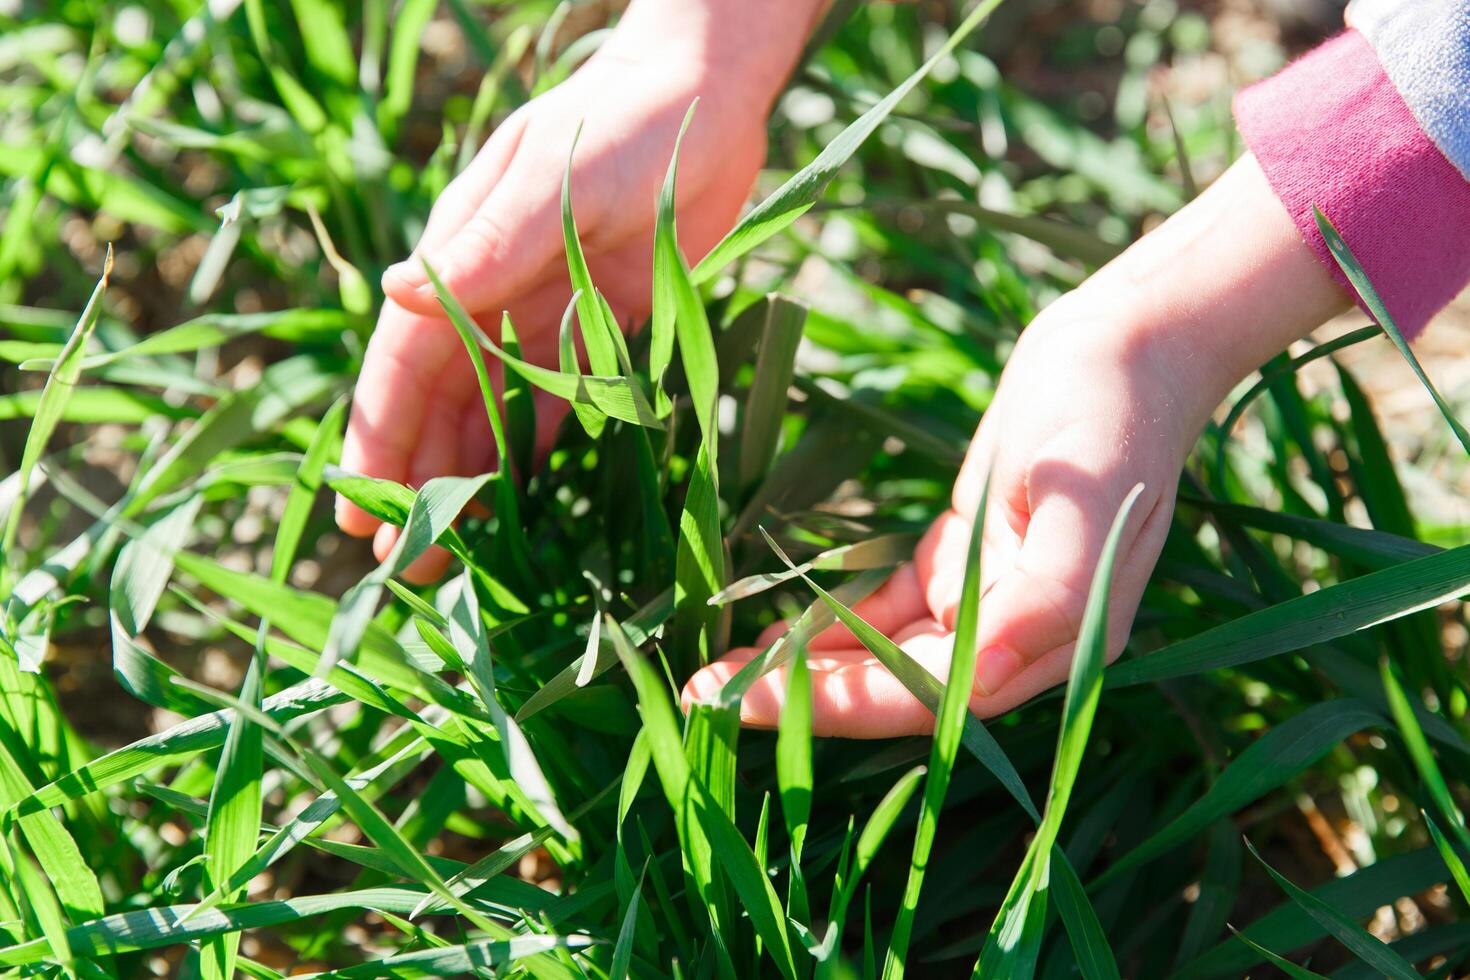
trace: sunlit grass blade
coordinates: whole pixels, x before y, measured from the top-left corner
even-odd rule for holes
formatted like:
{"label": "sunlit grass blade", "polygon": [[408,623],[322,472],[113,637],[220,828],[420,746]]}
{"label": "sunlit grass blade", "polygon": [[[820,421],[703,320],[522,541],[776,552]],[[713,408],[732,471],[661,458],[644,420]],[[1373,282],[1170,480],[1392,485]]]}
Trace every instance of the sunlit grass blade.
{"label": "sunlit grass blade", "polygon": [[1328,218],[1319,210],[1314,208],[1315,221],[1329,251],[1352,285],[1365,306],[1391,340],[1433,400],[1463,448],[1470,454],[1470,435],[1428,377],[1369,278],[1343,238]]}
{"label": "sunlit grass blade", "polygon": [[9,569],[31,478],[65,410],[66,404],[80,379],[87,345],[96,328],[113,263],[113,249],[108,244],[102,274],[88,302],[52,368],[36,406],[17,470],[19,481],[15,499],[10,507],[0,548],[0,591],[9,592]]}
{"label": "sunlit grass blade", "polygon": [[[54,811],[23,811],[18,820],[20,830],[71,922],[78,922],[101,915],[105,907],[102,889],[97,876],[72,835]],[[28,744],[8,719],[0,720],[0,800],[8,811],[32,795],[32,786],[25,770],[24,760],[28,759]]]}
{"label": "sunlit grass blade", "polygon": [[606,317],[588,268],[579,237],[572,206],[572,167],[580,130],[579,124],[564,170],[561,187],[561,222],[569,276],[574,294],[578,321],[592,373],[611,377],[620,373],[616,349],[611,334],[618,330],[617,324]]}
{"label": "sunlit grass blade", "polygon": [[[1042,939],[1043,912],[1052,874],[1053,850],[1080,768],[1103,687],[1102,677],[1108,651],[1108,624],[1113,572],[1119,543],[1134,506],[1144,488],[1139,483],[1122,502],[1100,554],[1088,595],[1069,674],[1051,779],[1043,819],[991,929],[974,973],[981,978],[1026,977],[1034,970]],[[1102,965],[1102,976],[1117,975],[1116,965],[1105,960]],[[1085,904],[1085,893],[1079,888],[1068,893]],[[1095,955],[1103,952],[1090,943],[1085,948]],[[1087,937],[1073,936],[1074,943]]]}
{"label": "sunlit grass blade", "polygon": [[990,488],[988,473],[976,514],[972,515],[972,525],[965,559],[964,574],[954,628],[951,658],[944,691],[937,712],[918,825],[915,835],[907,881],[887,949],[883,972],[884,980],[897,980],[905,975],[913,924],[941,812],[960,746],[965,720],[970,717],[970,701],[974,693],[981,591],[981,546]]}
{"label": "sunlit grass blade", "polygon": [[1356,956],[1386,977],[1396,980],[1418,980],[1420,975],[1412,966],[1386,944],[1372,935],[1337,908],[1297,886],[1278,872],[1264,860],[1247,837],[1246,847],[1287,895],[1301,907],[1331,935]]}
{"label": "sunlit grass blade", "polygon": [[67,935],[67,922],[51,884],[25,854],[18,849],[12,849],[6,861],[13,861],[16,875],[28,904],[40,927],[42,936],[51,949],[51,958],[60,963],[64,975],[74,978],[73,957]]}
{"label": "sunlit grass blade", "polygon": [[[846,604],[802,573],[802,578],[863,645],[922,703],[936,713],[941,703],[944,685],[890,639],[857,616]],[[1018,772],[994,738],[980,721],[967,712],[962,719],[961,743],[980,761],[1033,819],[1039,821],[1040,817]],[[766,534],[767,542],[790,569],[796,567],[774,541]],[[741,677],[738,673],[731,684]]]}
{"label": "sunlit grass blade", "polygon": [[575,375],[538,366],[513,356],[496,345],[479,329],[431,268],[425,264],[425,269],[448,316],[456,326],[477,339],[481,347],[491,352],[510,370],[518,374],[531,384],[575,405],[591,406],[614,418],[634,424],[654,428],[662,428],[640,386],[631,379],[620,376]]}
{"label": "sunlit grass blade", "polygon": [[[238,712],[231,724],[217,770],[205,827],[205,882],[207,888],[220,888],[254,853],[261,826],[263,747],[263,732],[250,716]],[[233,976],[240,938],[239,934],[230,934],[211,941],[202,950],[202,968],[205,977],[227,980]],[[240,700],[258,711],[261,703],[263,652],[251,659],[239,696]],[[225,901],[235,900],[236,894],[223,895]]]}
{"label": "sunlit grass blade", "polygon": [[891,534],[826,550],[797,566],[800,571],[789,569],[752,575],[733,582],[710,599],[709,603],[718,605],[751,597],[813,569],[853,571],[878,568],[892,568],[911,557],[919,538],[912,534]]}
{"label": "sunlit grass blade", "polygon": [[804,652],[799,650],[789,666],[786,696],[781,712],[776,748],[777,783],[783,818],[790,842],[790,883],[787,908],[788,915],[802,922],[807,921],[809,913],[805,882],[801,872],[801,860],[811,814],[813,790],[812,747],[812,697],[810,677]]}
{"label": "sunlit grass blade", "polygon": [[722,808],[712,799],[698,776],[690,771],[666,688],[647,661],[634,650],[618,622],[609,616],[606,621],[613,644],[637,691],[640,711],[647,730],[652,760],[680,828],[686,853],[695,862],[694,879],[709,902],[714,878],[711,856],[691,849],[690,821],[697,821],[719,861],[720,872],[728,880],[783,978],[795,980],[796,972],[781,902],[750,846]]}
{"label": "sunlit grass blade", "polygon": [[821,151],[815,159],[749,212],[695,267],[693,277],[696,282],[706,282],[730,263],[789,226],[814,205],[841,166],[849,160],[861,145],[940,61],[948,57],[1000,4],[1001,0],[982,0],[965,18],[940,48],[913,73],[845,129]]}
{"label": "sunlit grass blade", "polygon": [[339,400],[328,411],[319,424],[298,470],[296,480],[288,497],[277,531],[271,559],[271,579],[279,584],[285,582],[295,557],[313,502],[321,486],[325,464],[341,438],[347,402]]}
{"label": "sunlit grass blade", "polygon": [[426,551],[450,527],[473,497],[492,478],[490,473],[473,478],[441,477],[429,480],[419,490],[404,526],[388,556],[356,584],[342,600],[331,622],[331,626],[316,675],[322,676],[339,661],[353,657],[375,611],[387,579],[398,574]]}
{"label": "sunlit grass blade", "polygon": [[[226,738],[233,711],[216,711],[195,717],[98,757],[10,804],[7,811],[20,816],[34,814],[101,791],[153,770],[173,764],[222,745]],[[347,697],[323,681],[312,679],[265,698],[261,710],[281,723],[348,701]]]}
{"label": "sunlit grass blade", "polygon": [[[710,608],[707,601],[725,585],[725,547],[719,520],[719,481],[717,407],[719,376],[716,349],[708,317],[678,246],[674,207],[680,144],[697,107],[692,104],[683,121],[658,202],[654,246],[654,344],[659,358],[675,338],[701,437],[680,518],[675,564],[675,642],[679,658],[685,663],[704,663],[717,654],[719,611]],[[653,364],[656,379],[665,365]]]}

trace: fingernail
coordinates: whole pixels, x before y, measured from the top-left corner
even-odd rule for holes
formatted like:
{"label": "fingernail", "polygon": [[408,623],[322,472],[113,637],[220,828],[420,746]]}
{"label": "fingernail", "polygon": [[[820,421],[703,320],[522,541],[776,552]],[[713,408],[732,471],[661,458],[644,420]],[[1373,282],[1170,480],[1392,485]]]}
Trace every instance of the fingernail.
{"label": "fingernail", "polygon": [[418,287],[425,283],[427,279],[416,259],[411,258],[391,265],[385,271],[384,275],[385,279],[395,279],[407,285]]}
{"label": "fingernail", "polygon": [[975,674],[975,689],[983,696],[992,696],[1005,684],[1019,672],[1022,666],[1022,660],[1016,652],[1004,646],[992,646],[981,651],[977,658]]}

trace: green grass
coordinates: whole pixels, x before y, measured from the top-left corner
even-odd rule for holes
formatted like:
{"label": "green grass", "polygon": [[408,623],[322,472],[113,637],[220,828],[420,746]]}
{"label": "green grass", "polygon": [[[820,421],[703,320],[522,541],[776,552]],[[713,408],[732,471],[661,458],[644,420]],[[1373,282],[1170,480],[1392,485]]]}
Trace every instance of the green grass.
{"label": "green grass", "polygon": [[[1022,325],[1237,151],[1221,106],[1171,101],[1168,127],[1149,126],[1136,51],[1186,59],[1196,15],[1127,4],[1113,26],[1075,16],[1043,35],[1054,69],[1119,73],[1112,113],[1086,124],[1068,99],[1043,102],[1007,74],[1034,27],[1013,4],[948,11],[844,3],[776,118],[760,202],[708,258],[683,254],[673,224],[674,160],[659,204],[652,323],[623,339],[582,259],[569,194],[562,198],[572,302],[562,339],[586,345],[591,374],[525,364],[513,322],[489,337],[440,292],[482,380],[506,368],[504,411],[485,399],[504,469],[410,488],[338,469],[343,422],[385,266],[407,255],[434,198],[499,119],[563,76],[594,42],[555,33],[578,4],[249,0],[217,20],[185,0],[121,7],[68,0],[0,16],[0,443],[5,539],[0,574],[0,975],[711,977],[1039,976],[1458,975],[1470,961],[1470,732],[1464,609],[1470,571],[1463,530],[1417,508],[1404,487],[1463,467],[1452,400],[1420,458],[1392,460],[1367,395],[1335,354],[1353,343],[1408,352],[1391,322],[1266,364],[1191,456],[1169,539],[1122,661],[1102,669],[1106,606],[1091,602],[1070,685],[989,722],[851,613],[945,506],[963,449]],[[839,617],[939,716],[937,736],[866,744],[813,739],[804,639]],[[786,615],[796,624],[713,703],[680,715],[676,691],[695,666]],[[739,730],[735,693],[779,664],[790,664],[789,704],[776,733]],[[334,530],[332,492],[407,530],[382,565]],[[533,388],[575,403],[549,459],[533,472]],[[438,587],[410,587],[397,573],[435,540],[459,559]],[[1320,814],[1351,869],[1317,846],[1306,812]],[[1130,55],[1098,58],[1104,26],[1124,33]],[[1373,288],[1323,227],[1371,309]],[[497,515],[453,520],[471,497]]]}

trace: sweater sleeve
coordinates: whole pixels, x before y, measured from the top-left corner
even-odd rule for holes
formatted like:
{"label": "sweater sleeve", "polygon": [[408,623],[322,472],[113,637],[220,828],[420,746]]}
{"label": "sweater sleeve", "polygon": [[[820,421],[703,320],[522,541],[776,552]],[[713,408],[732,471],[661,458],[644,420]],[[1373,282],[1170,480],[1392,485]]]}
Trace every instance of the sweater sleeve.
{"label": "sweater sleeve", "polygon": [[[1313,50],[1273,77],[1240,92],[1234,108],[1241,133],[1305,240],[1345,288],[1347,282],[1328,252],[1314,221],[1314,208],[1320,208],[1343,235],[1404,334],[1411,337],[1470,280],[1470,96],[1470,7],[1465,0],[1356,0],[1349,19],[1367,29],[1351,29]],[[1407,39],[1418,31],[1421,38],[1435,31],[1460,34],[1454,44],[1441,38],[1409,48]]]}

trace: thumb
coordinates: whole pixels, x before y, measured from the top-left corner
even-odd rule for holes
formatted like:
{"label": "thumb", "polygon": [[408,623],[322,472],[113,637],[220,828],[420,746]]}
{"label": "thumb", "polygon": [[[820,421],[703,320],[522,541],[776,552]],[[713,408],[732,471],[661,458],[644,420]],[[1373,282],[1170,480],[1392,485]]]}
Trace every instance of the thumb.
{"label": "thumb", "polygon": [[[1032,512],[1014,562],[997,577],[981,602],[975,681],[977,695],[990,697],[1028,667],[1052,652],[1075,644],[1101,551],[1117,509],[1111,506],[1125,495],[1100,492],[1094,487],[1090,493],[1045,495]],[[1140,594],[1148,573],[1131,560],[1142,525],[1154,525],[1147,505],[1135,510],[1123,532],[1111,594],[1114,609],[1133,611],[1121,598]],[[1116,653],[1131,624],[1120,616],[1110,623],[1110,656]],[[945,625],[953,625],[952,611]]]}

